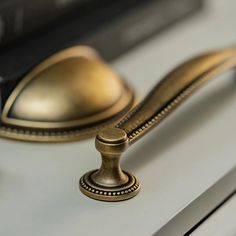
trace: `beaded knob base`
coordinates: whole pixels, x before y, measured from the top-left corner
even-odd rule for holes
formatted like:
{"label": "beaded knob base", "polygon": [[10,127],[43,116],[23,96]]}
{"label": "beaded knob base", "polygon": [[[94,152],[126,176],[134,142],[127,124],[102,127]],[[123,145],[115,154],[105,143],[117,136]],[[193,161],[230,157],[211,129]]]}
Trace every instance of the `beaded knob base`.
{"label": "beaded knob base", "polygon": [[81,177],[80,182],[80,190],[87,196],[94,199],[102,201],[120,201],[129,199],[135,196],[139,193],[140,189],[140,185],[136,177],[126,172],[123,172],[127,175],[128,179],[128,182],[120,186],[112,187],[108,187],[100,186],[93,181],[91,177],[98,170],[94,170],[87,173],[83,176]]}
{"label": "beaded knob base", "polygon": [[100,169],[88,172],[80,179],[80,189],[83,193],[89,197],[97,200],[108,201],[120,201],[128,199],[133,197],[139,193],[140,189],[140,185],[136,177],[129,173],[122,170],[120,164],[120,160],[121,154],[127,148],[129,144],[129,140],[125,131],[121,129],[117,128],[107,128],[100,131],[96,138],[95,144],[96,148],[101,154],[102,159],[102,163]]}

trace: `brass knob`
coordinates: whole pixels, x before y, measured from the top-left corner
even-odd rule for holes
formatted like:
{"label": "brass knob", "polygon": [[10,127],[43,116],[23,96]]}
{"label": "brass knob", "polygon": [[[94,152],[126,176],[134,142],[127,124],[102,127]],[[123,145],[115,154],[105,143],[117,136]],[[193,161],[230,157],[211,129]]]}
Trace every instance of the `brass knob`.
{"label": "brass knob", "polygon": [[140,191],[140,186],[135,176],[132,175],[125,171],[122,171],[119,162],[121,153],[125,151],[127,147],[132,144],[158,124],[180,105],[184,101],[199,88],[204,84],[221,73],[236,66],[236,48],[221,50],[198,56],[181,65],[171,72],[159,83],[155,87],[146,97],[143,101],[134,108],[113,128],[108,128],[100,132],[96,138],[96,147],[102,156],[102,164],[99,170],[95,170],[87,173],[80,180],[80,190],[86,195],[97,200],[114,201],[126,200],[136,195]]}
{"label": "brass knob", "polygon": [[123,171],[120,166],[120,161],[121,153],[125,151],[129,145],[129,141],[126,133],[124,130],[117,128],[107,128],[101,131],[100,131],[96,138],[95,144],[97,149],[101,154],[102,160],[101,169],[89,172],[81,178],[80,183],[80,188],[83,193],[92,198],[108,201],[112,201],[123,200],[128,199],[134,196],[139,192],[140,188],[139,183],[135,177],[127,172]]}

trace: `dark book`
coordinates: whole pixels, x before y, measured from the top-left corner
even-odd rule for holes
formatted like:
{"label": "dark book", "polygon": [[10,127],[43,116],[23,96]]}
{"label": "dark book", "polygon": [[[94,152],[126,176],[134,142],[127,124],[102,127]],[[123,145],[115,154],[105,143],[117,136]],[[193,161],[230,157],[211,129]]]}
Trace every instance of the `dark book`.
{"label": "dark book", "polygon": [[[78,10],[78,14],[80,15],[84,12],[89,12],[89,8],[93,8],[97,1],[91,0],[36,0],[32,1],[26,0],[6,0],[0,2],[0,48],[21,38],[28,35],[31,33],[48,26],[51,25],[59,19],[63,18],[70,14],[75,14],[75,10],[79,9]],[[104,1],[105,0],[101,0],[101,6]]]}

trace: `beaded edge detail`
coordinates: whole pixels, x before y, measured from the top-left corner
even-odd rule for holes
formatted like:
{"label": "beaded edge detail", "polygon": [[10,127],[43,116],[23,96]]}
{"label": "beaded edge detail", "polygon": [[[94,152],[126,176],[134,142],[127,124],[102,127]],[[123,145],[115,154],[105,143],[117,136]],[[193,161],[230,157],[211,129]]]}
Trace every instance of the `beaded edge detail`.
{"label": "beaded edge detail", "polygon": [[87,183],[85,181],[83,175],[80,180],[80,187],[81,187],[87,191],[92,193],[93,194],[101,195],[104,196],[108,197],[121,196],[126,194],[131,193],[139,189],[140,187],[140,185],[136,178],[134,176],[134,180],[135,180],[133,185],[127,188],[120,191],[109,191],[101,190],[97,188],[95,188],[91,186]]}
{"label": "beaded edge detail", "polygon": [[[207,77],[202,77],[202,78],[198,80],[192,84],[183,91],[175,98],[163,108],[158,112],[159,113],[149,120],[139,128],[127,134],[130,141],[131,142],[133,142],[137,137],[150,128],[154,125],[156,125],[162,121],[169,114],[179,105],[185,100],[194,92],[205,82],[207,81]],[[137,109],[133,110],[133,112],[127,116],[121,121],[119,123],[116,127],[118,127],[124,123],[125,122],[138,111],[140,107],[137,107]]]}

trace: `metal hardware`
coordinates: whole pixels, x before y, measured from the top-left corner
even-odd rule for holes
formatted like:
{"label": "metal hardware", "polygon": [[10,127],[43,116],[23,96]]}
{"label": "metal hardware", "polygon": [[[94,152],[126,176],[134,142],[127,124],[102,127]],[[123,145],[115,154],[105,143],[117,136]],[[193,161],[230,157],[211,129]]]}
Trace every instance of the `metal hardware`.
{"label": "metal hardware", "polygon": [[96,147],[102,156],[102,164],[99,170],[90,171],[80,178],[80,189],[86,195],[97,200],[110,201],[117,201],[129,199],[137,194],[140,190],[140,186],[135,176],[121,169],[119,160],[122,152],[124,152],[127,147],[132,144],[157,125],[173,111],[184,101],[199,88],[207,82],[221,73],[236,66],[236,48],[221,50],[201,55],[188,61],[181,65],[165,76],[163,80],[155,86],[153,90],[147,95],[145,99],[132,110],[113,128],[108,128],[100,132],[96,138]]}
{"label": "metal hardware", "polygon": [[106,65],[93,49],[83,46],[76,46],[62,51],[50,57],[36,67],[25,76],[15,88],[4,106],[1,117],[0,136],[9,138],[29,141],[48,142],[59,142],[76,140],[93,136],[103,127],[113,124],[119,120],[133,106],[134,100],[134,94],[132,89],[113,71]]}

